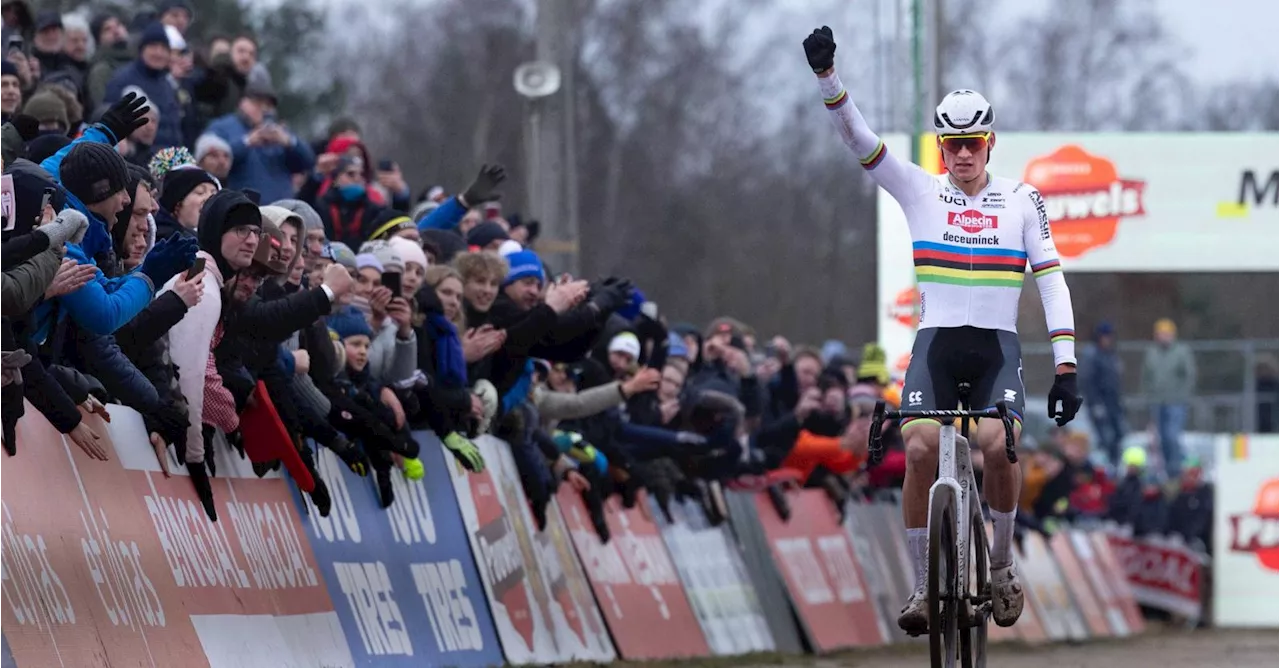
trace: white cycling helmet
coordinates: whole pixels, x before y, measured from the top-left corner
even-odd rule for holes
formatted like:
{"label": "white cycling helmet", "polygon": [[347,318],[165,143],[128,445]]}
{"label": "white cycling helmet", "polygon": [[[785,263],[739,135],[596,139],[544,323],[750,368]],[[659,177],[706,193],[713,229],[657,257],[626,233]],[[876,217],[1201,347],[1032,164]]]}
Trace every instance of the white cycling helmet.
{"label": "white cycling helmet", "polygon": [[960,89],[947,94],[936,108],[934,120],[935,132],[939,135],[948,135],[986,132],[993,129],[993,110],[991,104],[980,94],[970,89]]}

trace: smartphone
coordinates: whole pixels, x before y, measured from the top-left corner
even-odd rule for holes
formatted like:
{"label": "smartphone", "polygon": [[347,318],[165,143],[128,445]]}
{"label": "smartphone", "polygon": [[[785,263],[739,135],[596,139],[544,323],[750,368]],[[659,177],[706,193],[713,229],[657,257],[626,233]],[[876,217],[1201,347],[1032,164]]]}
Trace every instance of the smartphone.
{"label": "smartphone", "polygon": [[401,296],[401,282],[402,274],[399,272],[384,272],[381,276],[381,281],[382,285],[390,290],[394,296]]}
{"label": "smartphone", "polygon": [[45,208],[49,206],[55,193],[55,189],[52,187],[46,187],[43,191],[41,205],[40,204],[39,214],[42,218]]}
{"label": "smartphone", "polygon": [[204,270],[206,261],[204,257],[197,257],[191,267],[186,274],[186,279],[189,280]]}
{"label": "smartphone", "polygon": [[25,52],[25,45],[24,38],[18,34],[13,34],[8,38],[7,49],[10,52],[14,50]]}
{"label": "smartphone", "polygon": [[388,159],[384,159],[379,161],[377,168],[379,171],[388,172],[395,170],[395,165],[393,161]]}

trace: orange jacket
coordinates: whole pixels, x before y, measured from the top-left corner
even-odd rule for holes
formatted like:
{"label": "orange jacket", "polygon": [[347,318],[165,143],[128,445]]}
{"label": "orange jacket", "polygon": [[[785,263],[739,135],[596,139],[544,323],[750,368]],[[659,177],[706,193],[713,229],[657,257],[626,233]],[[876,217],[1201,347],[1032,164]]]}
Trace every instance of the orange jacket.
{"label": "orange jacket", "polygon": [[840,437],[819,436],[803,429],[797,438],[794,446],[782,464],[781,468],[794,470],[800,475],[801,479],[807,481],[814,469],[821,465],[838,474],[854,473],[862,465],[862,460],[843,448]]}

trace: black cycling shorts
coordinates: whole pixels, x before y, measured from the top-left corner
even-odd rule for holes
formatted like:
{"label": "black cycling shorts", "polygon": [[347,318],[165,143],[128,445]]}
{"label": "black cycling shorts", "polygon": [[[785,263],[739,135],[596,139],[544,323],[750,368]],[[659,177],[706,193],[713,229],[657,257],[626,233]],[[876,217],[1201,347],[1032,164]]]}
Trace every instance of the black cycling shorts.
{"label": "black cycling shorts", "polygon": [[[982,329],[967,326],[955,328],[925,328],[917,333],[903,389],[901,406],[903,410],[953,410],[959,407],[958,384],[967,381],[970,386],[968,401],[970,408],[976,410],[993,407],[997,401],[1005,401],[1015,421],[1020,422],[1024,409],[1024,392],[1020,346],[1016,333],[1002,330]],[[904,429],[914,419],[903,420]]]}

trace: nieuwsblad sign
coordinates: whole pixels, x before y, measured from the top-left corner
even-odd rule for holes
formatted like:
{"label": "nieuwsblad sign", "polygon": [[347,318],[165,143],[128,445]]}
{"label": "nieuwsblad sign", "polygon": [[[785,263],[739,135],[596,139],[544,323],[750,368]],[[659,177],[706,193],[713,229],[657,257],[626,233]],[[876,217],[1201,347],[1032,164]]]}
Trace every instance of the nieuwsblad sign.
{"label": "nieuwsblad sign", "polygon": [[[1066,272],[1204,272],[1277,271],[1280,267],[1280,225],[1277,220],[1280,179],[1274,134],[1122,134],[1000,133],[988,167],[993,174],[1025,182],[1041,191],[1054,239]],[[900,205],[883,189],[878,196],[879,225],[878,252],[880,339],[894,360],[909,352],[918,312],[910,235]],[[932,136],[921,139],[926,169],[937,174],[943,171]],[[910,139],[900,134],[885,137],[887,150],[901,157],[910,156]]]}

